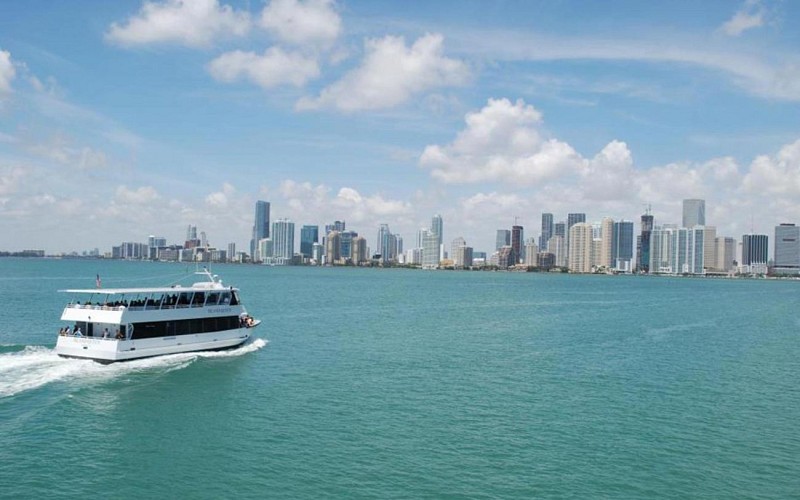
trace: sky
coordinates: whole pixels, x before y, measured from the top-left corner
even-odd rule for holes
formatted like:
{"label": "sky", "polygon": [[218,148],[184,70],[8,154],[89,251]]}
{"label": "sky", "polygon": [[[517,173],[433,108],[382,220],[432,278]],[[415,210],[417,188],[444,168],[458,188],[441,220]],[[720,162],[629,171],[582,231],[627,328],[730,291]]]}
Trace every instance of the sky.
{"label": "sky", "polygon": [[800,2],[782,1],[456,1],[419,2],[296,0],[29,1],[0,3],[0,250],[44,249],[51,254],[98,248],[104,252],[123,241],[145,242],[151,233],[180,244],[190,223],[207,233],[211,245],[248,249],[256,199],[270,201],[272,218],[289,218],[297,225],[323,225],[339,219],[364,236],[373,250],[379,225],[384,222],[410,246],[435,213],[443,216],[445,245],[461,235],[477,251],[493,251],[496,230],[522,224],[527,238],[539,236],[542,211],[564,221],[568,212],[585,212],[590,223],[606,216],[636,221],[649,205],[657,223],[680,223],[682,198],[705,198],[708,225],[717,226],[717,234],[738,238],[752,231],[773,236],[775,224],[800,220]]}

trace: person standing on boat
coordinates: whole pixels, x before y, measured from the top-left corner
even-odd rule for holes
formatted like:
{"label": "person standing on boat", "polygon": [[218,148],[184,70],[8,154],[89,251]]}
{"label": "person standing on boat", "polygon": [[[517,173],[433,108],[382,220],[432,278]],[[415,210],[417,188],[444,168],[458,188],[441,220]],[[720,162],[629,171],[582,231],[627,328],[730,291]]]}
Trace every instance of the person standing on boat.
{"label": "person standing on boat", "polygon": [[83,336],[79,326],[76,326],[75,330],[74,331],[74,336],[77,337],[81,337]]}

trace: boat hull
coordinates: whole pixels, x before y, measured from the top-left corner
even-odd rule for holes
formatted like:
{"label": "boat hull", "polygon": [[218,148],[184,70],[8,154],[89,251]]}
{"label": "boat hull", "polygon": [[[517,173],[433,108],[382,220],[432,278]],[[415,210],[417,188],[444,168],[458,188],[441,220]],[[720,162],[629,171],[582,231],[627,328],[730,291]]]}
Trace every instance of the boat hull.
{"label": "boat hull", "polygon": [[102,363],[109,363],[132,360],[164,355],[204,351],[230,349],[240,346],[252,336],[253,327],[216,332],[144,339],[122,340],[67,336],[59,336],[55,351],[59,356],[69,358],[89,359]]}

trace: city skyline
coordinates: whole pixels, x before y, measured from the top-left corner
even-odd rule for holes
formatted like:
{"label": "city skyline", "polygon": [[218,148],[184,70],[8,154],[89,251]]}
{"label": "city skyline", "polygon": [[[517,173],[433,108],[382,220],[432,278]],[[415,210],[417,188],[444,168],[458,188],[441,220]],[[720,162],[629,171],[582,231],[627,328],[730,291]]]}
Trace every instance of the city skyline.
{"label": "city skyline", "polygon": [[[657,220],[681,222],[683,199],[706,199],[705,217],[720,235],[772,234],[774,225],[800,220],[800,57],[800,34],[791,28],[800,20],[800,6],[787,2],[675,2],[668,5],[503,2],[443,2],[413,7],[391,3],[273,0],[266,3],[162,0],[145,3],[137,0],[111,3],[81,1],[47,6],[22,3],[3,4],[0,22],[0,230],[3,249],[43,248],[52,253],[77,251],[156,234],[176,243],[189,223],[203,228],[219,248],[233,242],[240,251],[250,249],[255,201],[269,200],[274,218],[288,218],[300,225],[347,220],[371,241],[382,222],[409,241],[439,213],[445,221],[444,243],[462,235],[473,249],[491,251],[497,228],[524,227],[526,236],[538,236],[541,213],[553,213],[560,222],[569,213],[586,213],[593,222],[606,216],[638,222],[647,204],[657,208]],[[284,29],[293,20],[303,20],[294,32]]]}

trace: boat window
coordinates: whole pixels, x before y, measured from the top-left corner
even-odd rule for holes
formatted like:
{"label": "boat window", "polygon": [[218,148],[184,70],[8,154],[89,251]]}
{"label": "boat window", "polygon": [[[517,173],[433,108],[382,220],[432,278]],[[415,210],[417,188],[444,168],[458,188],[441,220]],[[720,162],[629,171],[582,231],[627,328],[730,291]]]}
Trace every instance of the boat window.
{"label": "boat window", "polygon": [[219,297],[219,293],[217,292],[212,292],[210,293],[209,293],[205,304],[206,306],[215,305],[218,303]]}
{"label": "boat window", "polygon": [[191,294],[187,292],[182,292],[179,296],[177,303],[178,308],[179,307],[186,307],[189,305],[190,301],[190,296]]}
{"label": "boat window", "polygon": [[238,305],[239,303],[238,294],[234,291],[231,292],[232,297],[231,301],[231,305]]}
{"label": "boat window", "polygon": [[222,305],[226,305],[230,304],[231,299],[230,294],[231,293],[226,291],[221,294],[221,298],[219,304]]}
{"label": "boat window", "polygon": [[205,297],[205,293],[203,292],[195,292],[192,301],[192,307],[202,307],[204,303]]}
{"label": "boat window", "polygon": [[[240,321],[238,316],[228,316],[224,317],[219,317],[196,319],[192,319],[173,321],[137,323],[131,327],[132,338],[137,339],[207,333],[236,329],[240,327]],[[122,325],[123,336],[125,331]]]}

